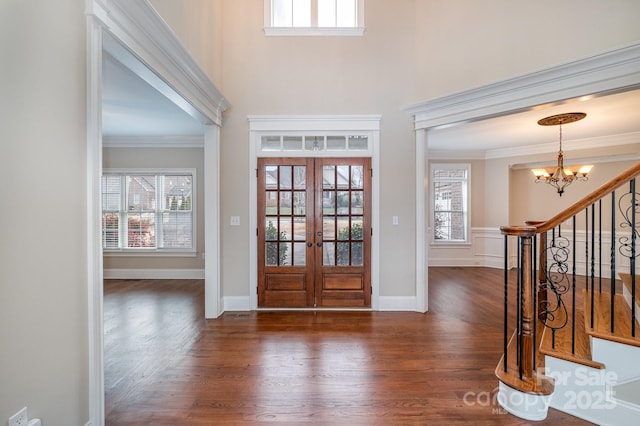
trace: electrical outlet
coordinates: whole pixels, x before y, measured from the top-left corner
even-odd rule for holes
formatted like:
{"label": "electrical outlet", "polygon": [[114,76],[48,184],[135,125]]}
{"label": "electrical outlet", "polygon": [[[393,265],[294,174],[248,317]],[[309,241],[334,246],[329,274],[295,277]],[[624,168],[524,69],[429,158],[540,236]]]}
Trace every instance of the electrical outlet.
{"label": "electrical outlet", "polygon": [[27,407],[24,407],[18,412],[12,416],[8,419],[8,426],[28,426],[28,420]]}

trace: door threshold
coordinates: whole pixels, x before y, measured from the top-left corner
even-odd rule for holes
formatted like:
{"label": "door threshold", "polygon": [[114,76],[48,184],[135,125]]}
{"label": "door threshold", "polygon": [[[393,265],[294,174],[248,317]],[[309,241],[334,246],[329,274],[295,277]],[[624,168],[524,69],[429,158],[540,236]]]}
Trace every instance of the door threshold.
{"label": "door threshold", "polygon": [[299,311],[303,312],[318,311],[331,311],[354,312],[374,312],[373,308],[366,307],[362,308],[352,307],[319,307],[297,308],[287,308],[265,307],[257,308],[253,310],[258,312],[279,311]]}

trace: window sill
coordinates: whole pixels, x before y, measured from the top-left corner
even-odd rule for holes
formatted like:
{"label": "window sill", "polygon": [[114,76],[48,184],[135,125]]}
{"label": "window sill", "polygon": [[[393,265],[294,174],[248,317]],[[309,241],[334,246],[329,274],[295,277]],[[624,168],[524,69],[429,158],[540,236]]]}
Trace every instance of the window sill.
{"label": "window sill", "polygon": [[460,242],[452,241],[444,241],[440,242],[432,241],[430,244],[431,247],[451,247],[472,246],[471,242],[467,241],[458,241]]}
{"label": "window sill", "polygon": [[197,257],[197,251],[181,251],[159,250],[123,250],[104,250],[103,255],[107,257],[127,257],[131,256],[152,257]]}
{"label": "window sill", "polygon": [[297,28],[279,27],[265,27],[264,30],[266,36],[363,36],[365,28],[364,27],[344,28],[322,27],[301,27]]}

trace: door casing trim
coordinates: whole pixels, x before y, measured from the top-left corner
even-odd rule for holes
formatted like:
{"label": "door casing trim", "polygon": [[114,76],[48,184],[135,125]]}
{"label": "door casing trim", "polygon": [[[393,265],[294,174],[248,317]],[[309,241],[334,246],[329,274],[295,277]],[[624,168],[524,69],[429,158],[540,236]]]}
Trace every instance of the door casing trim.
{"label": "door casing trim", "polygon": [[[359,158],[370,156],[373,173],[371,188],[372,203],[371,218],[373,233],[371,241],[371,310],[379,310],[379,257],[380,203],[379,199],[380,187],[379,177],[380,149],[380,129],[381,115],[311,115],[307,116],[299,115],[291,116],[249,116],[249,143],[250,169],[253,175],[250,180],[249,201],[249,237],[250,241],[249,264],[249,280],[250,310],[258,310],[257,290],[258,286],[257,265],[257,237],[256,233],[257,225],[257,178],[253,172],[257,167],[258,158],[265,156],[258,148],[261,136],[267,132],[271,133],[275,131],[289,132],[293,131],[306,132],[334,131],[339,132],[357,132],[369,135],[370,147],[369,153],[363,152],[358,153]],[[310,151],[303,154],[307,157],[341,157],[335,152]]]}

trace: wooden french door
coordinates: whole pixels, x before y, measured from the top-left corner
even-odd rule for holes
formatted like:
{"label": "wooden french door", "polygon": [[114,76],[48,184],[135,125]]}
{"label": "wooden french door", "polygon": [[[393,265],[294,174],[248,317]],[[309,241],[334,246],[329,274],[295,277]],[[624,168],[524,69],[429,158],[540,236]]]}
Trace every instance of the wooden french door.
{"label": "wooden french door", "polygon": [[371,170],[369,158],[261,158],[258,162],[258,307],[371,307],[370,255],[371,251]]}

